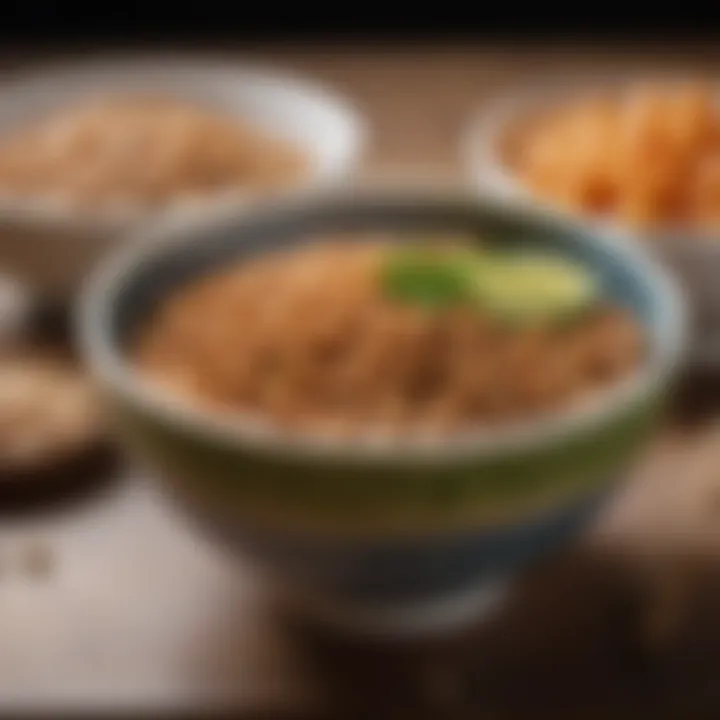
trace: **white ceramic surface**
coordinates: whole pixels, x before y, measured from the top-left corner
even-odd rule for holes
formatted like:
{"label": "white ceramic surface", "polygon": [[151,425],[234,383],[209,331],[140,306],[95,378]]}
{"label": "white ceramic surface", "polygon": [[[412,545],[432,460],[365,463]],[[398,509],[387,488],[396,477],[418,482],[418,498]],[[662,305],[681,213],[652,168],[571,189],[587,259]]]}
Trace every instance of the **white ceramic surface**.
{"label": "white ceramic surface", "polygon": [[720,238],[684,230],[671,229],[645,233],[638,233],[620,225],[611,219],[583,218],[533,194],[522,184],[502,158],[501,143],[508,128],[538,112],[551,108],[560,102],[592,96],[603,89],[622,88],[642,79],[676,81],[675,77],[655,78],[650,77],[627,79],[623,82],[610,78],[558,79],[537,83],[531,88],[520,88],[497,99],[479,111],[470,123],[462,139],[461,150],[462,160],[468,180],[476,190],[509,203],[535,207],[547,213],[565,216],[572,221],[591,226],[616,237],[622,242],[637,243],[657,255],[674,273],[683,285],[689,296],[695,328],[689,360],[695,366],[720,368],[720,251]]}
{"label": "white ceramic surface", "polygon": [[[286,73],[247,65],[182,57],[156,56],[87,61],[32,71],[0,79],[0,134],[92,95],[131,92],[154,92],[196,102],[247,119],[279,137],[289,139],[309,154],[312,168],[297,190],[335,183],[355,169],[364,145],[365,129],[362,119],[347,103],[320,86]],[[157,219],[158,211],[149,212],[138,208],[119,208],[79,212],[38,197],[21,201],[16,198],[0,197],[0,265],[47,297],[63,301],[71,295],[92,264],[127,231]],[[166,206],[159,214],[180,215],[187,212],[204,211],[216,203],[237,203],[245,200],[225,197]]]}
{"label": "white ceramic surface", "polygon": [[497,580],[482,582],[477,586],[443,599],[417,604],[410,607],[403,603],[375,608],[358,605],[328,602],[325,598],[298,594],[290,590],[280,594],[280,603],[284,602],[286,611],[321,627],[328,627],[345,634],[370,636],[390,640],[413,639],[440,636],[491,620],[495,614],[501,610],[510,593],[513,583]]}

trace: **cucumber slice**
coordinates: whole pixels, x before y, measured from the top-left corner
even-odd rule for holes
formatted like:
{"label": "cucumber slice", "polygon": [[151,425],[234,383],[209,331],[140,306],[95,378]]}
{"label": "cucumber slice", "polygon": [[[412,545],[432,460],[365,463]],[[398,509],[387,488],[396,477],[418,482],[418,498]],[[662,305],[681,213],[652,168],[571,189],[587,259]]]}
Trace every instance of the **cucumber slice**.
{"label": "cucumber slice", "polygon": [[582,312],[595,303],[599,296],[599,284],[594,276],[579,265],[552,255],[532,254],[523,252],[499,258],[494,262],[481,262],[477,266],[473,291],[477,301],[496,315],[513,322],[550,322],[566,320]]}

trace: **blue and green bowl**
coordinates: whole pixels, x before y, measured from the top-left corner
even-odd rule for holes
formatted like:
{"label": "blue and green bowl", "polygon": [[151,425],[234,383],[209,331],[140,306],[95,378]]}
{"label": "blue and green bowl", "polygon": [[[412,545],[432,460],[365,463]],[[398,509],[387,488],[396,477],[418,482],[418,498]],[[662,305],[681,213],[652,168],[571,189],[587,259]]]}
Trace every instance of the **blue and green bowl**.
{"label": "blue and green bowl", "polygon": [[[417,191],[314,195],[247,211],[230,212],[154,229],[108,260],[95,272],[83,294],[79,314],[81,342],[87,360],[107,394],[124,438],[145,457],[161,484],[190,519],[216,539],[251,560],[322,618],[390,631],[423,630],[477,616],[504,584],[530,563],[564,546],[581,532],[610,495],[631,460],[656,425],[684,344],[684,311],[678,293],[659,268],[637,249],[559,220],[458,194]],[[248,419],[209,414],[152,385],[133,365],[127,341],[160,300],[182,284],[244,257],[296,245],[327,230],[369,230],[472,231],[501,243],[528,243],[549,247],[589,267],[599,276],[605,295],[630,309],[646,330],[650,354],[640,371],[582,407],[500,429],[470,431],[445,440],[390,442],[291,437],[252,424]]]}

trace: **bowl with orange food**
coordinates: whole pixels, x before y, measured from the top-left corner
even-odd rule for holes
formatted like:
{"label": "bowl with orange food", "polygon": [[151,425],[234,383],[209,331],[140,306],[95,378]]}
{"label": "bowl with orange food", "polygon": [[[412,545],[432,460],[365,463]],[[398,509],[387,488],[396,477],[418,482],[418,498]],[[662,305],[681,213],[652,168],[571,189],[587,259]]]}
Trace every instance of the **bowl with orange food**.
{"label": "bowl with orange food", "polygon": [[477,189],[512,203],[530,204],[615,235],[622,242],[638,242],[648,251],[657,254],[677,275],[691,298],[693,329],[691,361],[708,367],[720,364],[720,286],[715,279],[720,268],[720,109],[713,84],[674,78],[655,78],[620,82],[556,81],[527,92],[517,91],[483,109],[471,125],[464,141],[463,152],[471,182]]}
{"label": "bowl with orange food", "polygon": [[345,629],[404,634],[452,627],[488,613],[523,569],[572,542],[606,502],[656,426],[684,346],[683,300],[660,267],[645,255],[564,221],[456,192],[424,189],[324,193],[152,230],[106,260],[94,272],[81,297],[78,318],[81,348],[126,442],[149,467],[160,488],[197,530],[255,565],[296,611]]}
{"label": "bowl with orange food", "polygon": [[66,304],[92,265],[126,233],[167,216],[179,218],[223,204],[246,206],[253,202],[335,182],[354,170],[364,143],[364,121],[350,104],[322,85],[281,70],[187,56],[158,55],[106,57],[9,74],[0,81],[0,263],[50,303]]}

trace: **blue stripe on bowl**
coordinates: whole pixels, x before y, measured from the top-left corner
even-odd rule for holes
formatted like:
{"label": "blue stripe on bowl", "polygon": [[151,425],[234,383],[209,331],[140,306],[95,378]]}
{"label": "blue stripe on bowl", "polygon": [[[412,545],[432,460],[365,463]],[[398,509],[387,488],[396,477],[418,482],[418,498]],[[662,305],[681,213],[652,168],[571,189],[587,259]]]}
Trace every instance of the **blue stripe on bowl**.
{"label": "blue stripe on bowl", "polygon": [[188,516],[206,533],[231,549],[241,547],[248,556],[298,584],[341,600],[345,597],[353,602],[374,604],[430,601],[460,592],[484,582],[502,579],[521,570],[530,563],[542,559],[578,536],[611,494],[606,489],[575,500],[569,504],[532,517],[529,521],[479,529],[474,532],[420,538],[354,542],[337,538],[331,541],[317,537],[285,535],[278,531],[266,534],[251,534],[241,525],[221,520],[213,514],[206,515],[196,507],[188,508]]}

